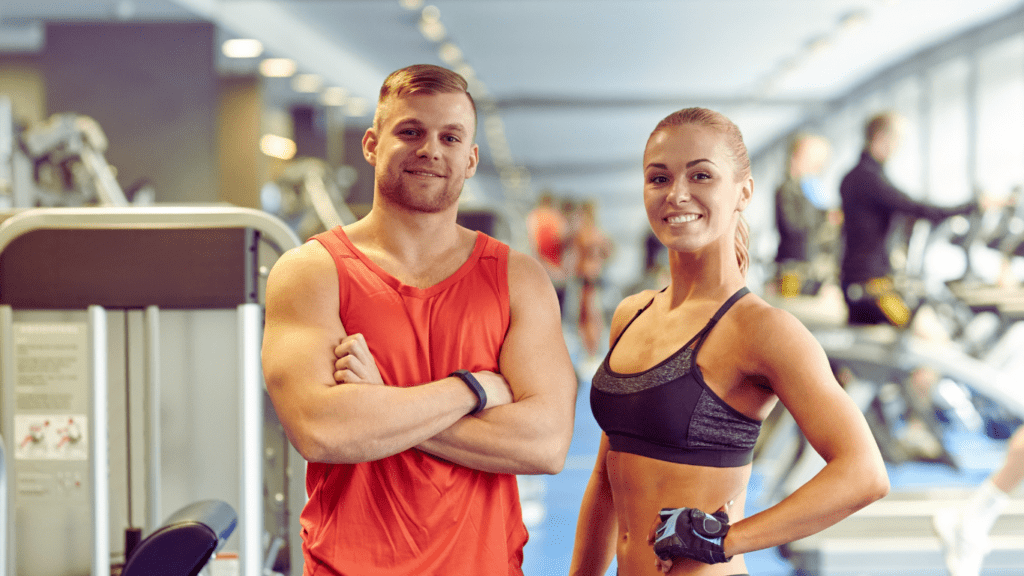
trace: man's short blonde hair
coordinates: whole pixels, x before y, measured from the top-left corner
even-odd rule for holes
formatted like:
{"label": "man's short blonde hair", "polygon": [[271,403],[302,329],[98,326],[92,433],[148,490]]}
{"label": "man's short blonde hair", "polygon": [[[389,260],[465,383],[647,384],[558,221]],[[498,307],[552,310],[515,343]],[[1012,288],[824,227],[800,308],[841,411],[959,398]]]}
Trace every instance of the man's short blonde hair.
{"label": "man's short blonde hair", "polygon": [[892,111],[885,111],[872,115],[865,124],[865,142],[870,143],[878,136],[883,133],[890,133],[899,129],[904,121],[903,117],[899,113]]}
{"label": "man's short blonde hair", "polygon": [[464,77],[454,71],[438,66],[426,64],[418,64],[403,68],[392,73],[386,78],[380,90],[376,112],[374,118],[374,127],[379,129],[389,104],[392,100],[405,96],[418,93],[433,94],[461,93],[466,95],[471,104],[474,115],[474,132],[476,127],[476,108],[474,100],[468,90],[468,84]]}

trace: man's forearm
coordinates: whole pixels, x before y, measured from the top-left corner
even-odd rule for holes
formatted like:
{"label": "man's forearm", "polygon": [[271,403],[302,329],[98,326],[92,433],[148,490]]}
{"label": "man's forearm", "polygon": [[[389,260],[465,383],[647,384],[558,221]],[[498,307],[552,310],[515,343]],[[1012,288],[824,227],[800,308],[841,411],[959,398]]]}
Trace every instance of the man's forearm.
{"label": "man's forearm", "polygon": [[302,455],[309,461],[340,463],[353,463],[377,460],[406,450],[440,433],[475,408],[477,399],[460,380],[448,378],[436,382],[408,388],[356,383],[333,386],[307,396],[301,406],[297,403],[281,417],[290,438]]}
{"label": "man's forearm", "polygon": [[572,432],[553,422],[572,422],[572,415],[549,415],[528,400],[486,410],[475,416],[464,418],[416,447],[423,451],[460,465],[487,472],[517,474],[556,474],[562,469]]}

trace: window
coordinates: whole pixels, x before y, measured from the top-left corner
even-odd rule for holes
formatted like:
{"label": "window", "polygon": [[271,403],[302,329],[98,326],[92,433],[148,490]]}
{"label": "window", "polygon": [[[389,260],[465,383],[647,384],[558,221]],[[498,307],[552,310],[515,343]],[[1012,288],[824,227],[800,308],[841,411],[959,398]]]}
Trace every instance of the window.
{"label": "window", "polygon": [[975,181],[984,193],[991,196],[1004,197],[1016,186],[1024,183],[1024,36],[1017,36],[987,48],[979,54],[977,123],[976,168]]}

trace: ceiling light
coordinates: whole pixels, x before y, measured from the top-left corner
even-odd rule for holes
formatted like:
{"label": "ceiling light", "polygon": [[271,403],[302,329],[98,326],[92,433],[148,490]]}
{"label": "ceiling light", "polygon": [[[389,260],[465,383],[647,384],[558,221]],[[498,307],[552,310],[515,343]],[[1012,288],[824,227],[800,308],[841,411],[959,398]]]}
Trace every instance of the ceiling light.
{"label": "ceiling light", "polygon": [[115,13],[118,18],[122,20],[127,20],[133,18],[137,12],[137,7],[134,1],[130,0],[122,0],[115,6]]}
{"label": "ceiling light", "polygon": [[323,81],[319,75],[315,74],[300,74],[293,77],[292,82],[292,87],[296,92],[305,93],[314,93],[319,92],[322,87]]}
{"label": "ceiling light", "polygon": [[429,5],[422,10],[421,15],[422,20],[426,22],[438,22],[440,19],[440,11],[437,7],[433,5]]}
{"label": "ceiling light", "polygon": [[0,24],[0,52],[39,52],[45,47],[46,34],[44,26],[40,20],[28,23],[15,25]]}
{"label": "ceiling light", "polygon": [[350,117],[361,117],[367,115],[369,107],[365,98],[353,97],[352,98],[348,98],[345,104],[345,114]]}
{"label": "ceiling light", "polygon": [[222,46],[222,53],[229,58],[254,58],[262,54],[263,46],[260,41],[253,39],[232,39],[224,42]]}
{"label": "ceiling light", "polygon": [[471,82],[475,77],[475,71],[472,66],[463,62],[455,67],[455,71],[462,76],[468,81],[466,82]]}
{"label": "ceiling light", "polygon": [[419,23],[419,28],[424,37],[429,40],[434,42],[438,42],[444,39],[446,35],[446,30],[439,20],[428,20],[422,19]]}
{"label": "ceiling light", "polygon": [[297,151],[296,143],[293,140],[273,134],[265,134],[260,141],[260,149],[266,155],[284,160],[289,160],[293,158]]}
{"label": "ceiling light", "polygon": [[399,0],[400,5],[404,8],[408,10],[416,10],[420,8],[423,4],[423,0]]}
{"label": "ceiling light", "polygon": [[264,77],[283,78],[290,77],[295,74],[297,67],[295,61],[287,58],[267,58],[260,62],[259,68],[260,72]]}
{"label": "ceiling light", "polygon": [[454,44],[450,42],[445,42],[440,46],[438,54],[441,60],[447,64],[450,65],[456,64],[462,60],[463,54],[461,50]]}
{"label": "ceiling light", "polygon": [[321,95],[320,102],[326,106],[333,106],[337,107],[345,104],[347,99],[348,93],[344,88],[336,87],[327,87]]}
{"label": "ceiling light", "polygon": [[421,17],[418,23],[419,28],[424,37],[433,42],[439,42],[445,38],[446,34],[446,29],[440,21],[440,11],[436,6],[428,5],[421,12]]}

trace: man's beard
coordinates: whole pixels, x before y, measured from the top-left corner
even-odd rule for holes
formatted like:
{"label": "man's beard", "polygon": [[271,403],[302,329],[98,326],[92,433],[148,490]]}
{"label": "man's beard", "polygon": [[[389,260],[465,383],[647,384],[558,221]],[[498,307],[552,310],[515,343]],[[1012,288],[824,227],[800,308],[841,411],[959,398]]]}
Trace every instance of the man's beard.
{"label": "man's beard", "polygon": [[457,191],[447,187],[435,194],[431,195],[410,193],[396,178],[380,178],[377,187],[383,197],[393,204],[411,211],[431,214],[441,212],[449,208],[458,201],[461,193],[461,186]]}

